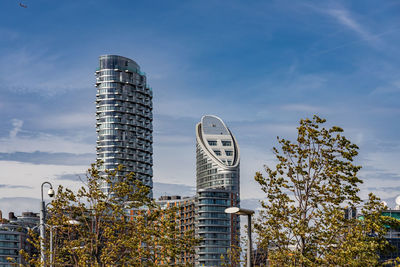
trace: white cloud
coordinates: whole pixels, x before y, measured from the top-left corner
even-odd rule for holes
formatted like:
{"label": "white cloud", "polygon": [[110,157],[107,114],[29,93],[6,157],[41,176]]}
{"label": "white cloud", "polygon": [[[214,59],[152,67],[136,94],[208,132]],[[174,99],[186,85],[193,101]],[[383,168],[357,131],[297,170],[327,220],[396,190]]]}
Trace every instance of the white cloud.
{"label": "white cloud", "polygon": [[14,138],[17,136],[18,132],[20,132],[22,128],[23,124],[23,121],[18,119],[13,119],[12,122],[13,129],[10,131],[9,136],[9,137],[13,139]]}
{"label": "white cloud", "polygon": [[60,71],[61,63],[60,55],[55,54],[51,54],[43,48],[39,49],[33,47],[29,48],[24,48],[14,49],[13,53],[0,56],[0,80],[7,89],[12,91],[31,92],[36,92],[43,93],[47,95],[54,95],[62,91],[80,88],[86,88],[92,86],[93,80],[91,76],[81,68],[63,67],[63,71]]}
{"label": "white cloud", "polygon": [[369,33],[362,25],[358,23],[348,10],[342,8],[338,8],[336,9],[332,9],[328,10],[328,14],[329,14],[333,17],[340,23],[349,29],[355,32],[363,38],[367,40],[373,39],[375,37]]}
{"label": "white cloud", "polygon": [[373,90],[370,94],[370,96],[375,97],[381,95],[389,94],[400,93],[400,81],[395,81],[390,84],[391,85],[385,86],[380,86]]}
{"label": "white cloud", "polygon": [[0,152],[8,153],[17,152],[33,152],[37,151],[48,152],[62,152],[79,154],[88,153],[95,153],[95,144],[88,144],[78,139],[74,136],[68,138],[50,134],[40,133],[34,136],[17,136],[13,138],[0,138]]}
{"label": "white cloud", "polygon": [[43,181],[50,181],[56,188],[61,182],[63,186],[66,186],[72,189],[76,189],[79,185],[79,183],[67,180],[63,181],[56,179],[61,175],[68,173],[84,173],[89,166],[78,166],[50,165],[46,165],[42,164],[38,165],[34,164],[9,161],[0,161],[0,181],[5,184],[22,185],[28,186],[25,188],[0,188],[0,194],[3,198],[8,197],[23,197],[40,198],[40,187]]}
{"label": "white cloud", "polygon": [[86,129],[91,128],[92,131],[95,132],[95,122],[96,120],[94,110],[94,105],[93,108],[93,112],[74,112],[70,113],[62,114],[45,115],[42,117],[35,118],[35,122],[36,126],[42,129]]}

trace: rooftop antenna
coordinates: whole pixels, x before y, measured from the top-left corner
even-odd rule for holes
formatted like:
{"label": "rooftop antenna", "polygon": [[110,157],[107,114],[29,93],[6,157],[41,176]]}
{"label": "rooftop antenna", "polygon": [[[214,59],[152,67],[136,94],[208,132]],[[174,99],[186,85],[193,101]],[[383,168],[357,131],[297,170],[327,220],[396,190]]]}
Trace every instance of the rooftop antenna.
{"label": "rooftop antenna", "polygon": [[400,210],[400,195],[396,197],[395,201],[396,205],[395,210]]}

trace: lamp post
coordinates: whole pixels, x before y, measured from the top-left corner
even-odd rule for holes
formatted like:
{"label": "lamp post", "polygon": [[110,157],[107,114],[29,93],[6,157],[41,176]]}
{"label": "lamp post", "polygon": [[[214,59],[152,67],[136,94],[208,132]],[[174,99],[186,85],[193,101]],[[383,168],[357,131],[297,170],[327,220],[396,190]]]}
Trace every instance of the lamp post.
{"label": "lamp post", "polygon": [[247,215],[248,219],[248,239],[247,261],[247,267],[252,267],[252,263],[251,259],[252,255],[252,248],[251,229],[251,217],[254,213],[254,211],[252,210],[239,208],[237,207],[230,207],[226,209],[225,208],[225,213],[231,214],[242,215]]}
{"label": "lamp post", "polygon": [[45,251],[44,247],[45,231],[45,209],[46,209],[44,200],[43,199],[43,187],[46,183],[47,184],[51,187],[50,188],[48,191],[48,195],[51,197],[53,197],[55,193],[54,192],[52,185],[50,182],[43,182],[41,186],[41,201],[40,220],[40,242],[41,262],[44,267],[46,264]]}
{"label": "lamp post", "polygon": [[[63,225],[56,225],[54,226],[49,226],[50,230],[50,267],[52,267],[54,266],[53,261],[54,261],[53,248],[53,229],[59,227]],[[70,225],[79,225],[80,223],[79,221],[73,220],[69,220],[67,223]]]}

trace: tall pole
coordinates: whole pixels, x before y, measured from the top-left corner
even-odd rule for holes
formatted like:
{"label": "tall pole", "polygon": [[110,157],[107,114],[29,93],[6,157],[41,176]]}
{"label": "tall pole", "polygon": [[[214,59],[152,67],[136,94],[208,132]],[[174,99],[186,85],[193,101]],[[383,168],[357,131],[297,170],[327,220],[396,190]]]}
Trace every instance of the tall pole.
{"label": "tall pole", "polygon": [[53,228],[55,227],[50,226],[50,267],[53,267]]}
{"label": "tall pole", "polygon": [[247,265],[248,267],[252,267],[252,259],[251,261],[252,255],[252,250],[251,227],[251,214],[248,214],[248,240],[247,261]]}
{"label": "tall pole", "polygon": [[40,246],[41,258],[41,262],[42,266],[46,266],[45,245],[44,247],[45,235],[45,228],[46,214],[46,210],[45,203],[43,197],[43,186],[46,184],[50,185],[49,196],[53,197],[54,193],[53,188],[50,182],[43,182],[41,186],[41,201],[40,220]]}
{"label": "tall pole", "polygon": [[44,244],[45,234],[45,203],[43,200],[43,184],[42,186],[42,197],[40,215],[40,245],[41,259],[41,263],[44,267],[46,265],[45,252]]}

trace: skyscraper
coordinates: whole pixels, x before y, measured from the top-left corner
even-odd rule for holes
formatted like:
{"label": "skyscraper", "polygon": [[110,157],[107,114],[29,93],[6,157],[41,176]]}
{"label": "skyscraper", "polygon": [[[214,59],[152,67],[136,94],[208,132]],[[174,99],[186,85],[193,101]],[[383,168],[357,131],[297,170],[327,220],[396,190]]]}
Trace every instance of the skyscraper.
{"label": "skyscraper", "polygon": [[[151,188],[153,187],[152,178],[153,173],[152,168],[153,163],[152,156],[152,90],[147,86],[145,73],[141,72],[139,66],[135,61],[121,56],[113,55],[104,55],[99,58],[99,67],[96,72],[96,89],[97,87],[96,103],[97,159],[104,161],[103,169],[114,169],[120,164],[125,166],[124,173],[134,172],[139,180]],[[104,190],[107,190],[106,185]]]}
{"label": "skyscraper", "polygon": [[198,204],[196,219],[196,235],[202,239],[200,244],[196,251],[196,266],[222,266],[221,256],[222,254],[229,262],[228,251],[233,245],[238,245],[240,229],[240,222],[238,216],[233,214],[225,214],[224,209],[231,206],[239,207],[240,201],[240,161],[239,148],[233,135],[220,118],[210,115],[202,116],[201,122],[196,125],[196,177]]}

